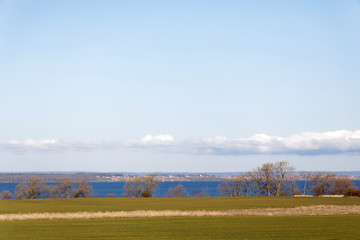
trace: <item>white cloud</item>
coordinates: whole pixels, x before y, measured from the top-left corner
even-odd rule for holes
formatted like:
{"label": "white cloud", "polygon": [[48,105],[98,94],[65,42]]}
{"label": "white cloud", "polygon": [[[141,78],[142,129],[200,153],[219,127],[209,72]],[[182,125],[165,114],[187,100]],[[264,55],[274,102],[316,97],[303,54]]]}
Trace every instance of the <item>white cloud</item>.
{"label": "white cloud", "polygon": [[65,147],[66,147],[66,142],[62,142],[57,140],[49,140],[51,139],[40,140],[26,139],[28,140],[21,141],[13,140],[9,141],[6,143],[2,144],[3,148],[17,152],[25,152],[34,150],[45,151],[43,150],[61,149]]}
{"label": "white cloud", "polygon": [[155,147],[170,146],[174,144],[175,142],[174,137],[170,135],[159,135],[157,136],[147,135],[144,137],[140,139],[142,140],[138,141],[131,141],[126,144],[126,146],[133,147]]}
{"label": "white cloud", "polygon": [[224,137],[218,137],[193,141],[188,144],[189,147],[193,153],[207,153],[225,155],[258,154],[285,154],[308,155],[334,154],[339,153],[360,153],[360,131],[351,131],[342,130],[338,131],[318,133],[308,132],[292,135],[289,137],[269,136],[264,134],[258,134],[248,138],[229,139]]}
{"label": "white cloud", "polygon": [[74,142],[59,140],[50,139],[40,140],[27,139],[23,141],[11,140],[4,143],[0,144],[1,149],[19,153],[29,152],[33,151],[42,152],[53,152],[76,151],[85,151],[99,149],[117,148],[124,145],[120,142],[101,142],[79,141],[74,141]]}
{"label": "white cloud", "polygon": [[319,155],[330,154],[353,153],[360,154],[360,130],[355,131],[339,130],[340,131],[324,132],[320,133],[312,132],[306,132],[292,135],[288,137],[271,136],[263,134],[257,134],[248,138],[241,138],[231,139],[224,137],[218,137],[203,139],[193,139],[177,143],[172,135],[160,135],[156,136],[148,135],[137,141],[121,142],[76,142],[62,141],[50,139],[40,140],[10,141],[0,144],[1,149],[14,152],[45,151],[57,152],[68,151],[84,151],[100,149],[134,148],[155,149],[160,151],[189,153],[194,154],[233,155],[260,154],[281,154],[304,155]]}

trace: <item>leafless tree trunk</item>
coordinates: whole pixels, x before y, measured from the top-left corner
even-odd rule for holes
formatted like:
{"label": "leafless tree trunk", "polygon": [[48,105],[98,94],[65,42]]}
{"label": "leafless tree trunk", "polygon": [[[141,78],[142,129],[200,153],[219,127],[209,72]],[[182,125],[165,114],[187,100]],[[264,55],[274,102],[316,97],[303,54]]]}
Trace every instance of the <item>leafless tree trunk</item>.
{"label": "leafless tree trunk", "polygon": [[306,191],[307,183],[312,177],[312,173],[310,172],[301,172],[300,175],[303,179],[304,181],[303,195],[306,195]]}
{"label": "leafless tree trunk", "polygon": [[277,184],[276,189],[276,196],[278,196],[282,195],[282,190],[281,188],[284,181],[288,181],[290,180],[289,178],[293,173],[295,168],[290,165],[287,161],[282,161],[280,162],[276,162],[273,166],[275,180]]}
{"label": "leafless tree trunk", "polygon": [[273,191],[274,186],[273,181],[275,176],[274,165],[273,163],[266,163],[259,167],[258,167],[252,171],[257,174],[255,175],[260,175],[262,179],[264,182],[267,194],[267,196],[271,196]]}

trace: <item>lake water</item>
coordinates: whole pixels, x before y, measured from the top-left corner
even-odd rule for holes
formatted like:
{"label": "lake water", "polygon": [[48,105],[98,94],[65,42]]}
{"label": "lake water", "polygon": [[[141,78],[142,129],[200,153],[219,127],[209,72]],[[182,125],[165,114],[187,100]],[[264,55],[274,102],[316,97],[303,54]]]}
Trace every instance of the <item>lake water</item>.
{"label": "lake water", "polygon": [[[188,193],[188,196],[195,196],[196,192],[205,196],[221,196],[217,190],[217,186],[221,183],[219,182],[215,182],[161,182],[157,193],[154,197],[163,197],[168,191],[169,187],[175,188],[178,184],[182,184],[186,189]],[[93,197],[105,197],[109,194],[113,194],[117,197],[122,197],[124,192],[123,188],[125,184],[124,182],[94,182],[89,184],[91,184],[94,192]],[[19,183],[0,183],[0,192],[5,190],[9,191],[14,194],[16,187]],[[297,182],[298,187],[302,190],[304,182],[302,181]],[[360,179],[353,182],[356,186],[360,188]]]}

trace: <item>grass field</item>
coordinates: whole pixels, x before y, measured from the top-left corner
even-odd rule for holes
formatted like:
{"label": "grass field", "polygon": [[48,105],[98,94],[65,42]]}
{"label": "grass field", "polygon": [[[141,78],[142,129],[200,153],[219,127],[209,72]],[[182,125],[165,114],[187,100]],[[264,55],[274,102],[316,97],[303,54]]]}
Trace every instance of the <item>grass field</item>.
{"label": "grass field", "polygon": [[87,211],[91,212],[106,211],[123,211],[146,210],[225,210],[240,209],[263,208],[283,208],[303,206],[322,205],[360,205],[360,198],[323,198],[315,197],[311,198],[277,197],[237,197],[233,198],[227,197],[187,197],[183,198],[90,198],[68,199],[47,199],[25,200],[0,200],[0,214],[9,213],[59,212],[70,212]]}
{"label": "grass field", "polygon": [[205,217],[193,218],[189,217],[169,218],[112,219],[90,220],[69,220],[4,222],[0,223],[0,239],[12,240],[15,239],[35,239],[39,240],[46,239],[144,239],[226,239],[359,239],[360,235],[360,215],[353,215],[345,216],[341,215],[339,216],[315,216],[293,217]]}
{"label": "grass field", "polygon": [[[360,215],[335,215],[331,216],[244,217],[167,217],[145,218],[95,219],[36,221],[14,221],[0,222],[0,239],[8,240],[17,239],[145,239],[360,239]],[[8,213],[57,212],[102,211],[164,210],[219,210],[282,207],[290,207],[320,205],[360,205],[360,198],[329,198],[255,197],[228,198],[223,197],[215,197],[211,198],[150,198],[146,199],[122,198],[76,199],[18,200],[0,200],[0,214]]]}

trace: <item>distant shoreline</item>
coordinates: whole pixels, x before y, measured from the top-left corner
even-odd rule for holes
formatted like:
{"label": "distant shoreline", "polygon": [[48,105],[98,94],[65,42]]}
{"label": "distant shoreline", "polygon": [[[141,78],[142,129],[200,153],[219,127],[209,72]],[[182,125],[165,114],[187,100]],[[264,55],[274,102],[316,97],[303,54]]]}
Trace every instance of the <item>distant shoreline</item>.
{"label": "distant shoreline", "polygon": [[[226,177],[235,176],[245,172],[224,172],[214,173],[206,172],[202,173],[170,172],[141,172],[137,173],[133,172],[116,172],[112,173],[94,172],[29,172],[25,173],[19,172],[11,172],[9,173],[0,173],[0,183],[21,183],[32,177],[37,176],[48,182],[55,182],[60,177],[68,177],[77,180],[84,179],[90,182],[125,182],[130,179],[137,176],[152,175],[156,175],[162,182],[196,182],[223,181]],[[333,171],[332,173],[343,176],[347,176],[354,180],[360,180],[360,171]],[[296,180],[303,180],[299,175],[298,177],[299,171],[294,173],[298,176]]]}

